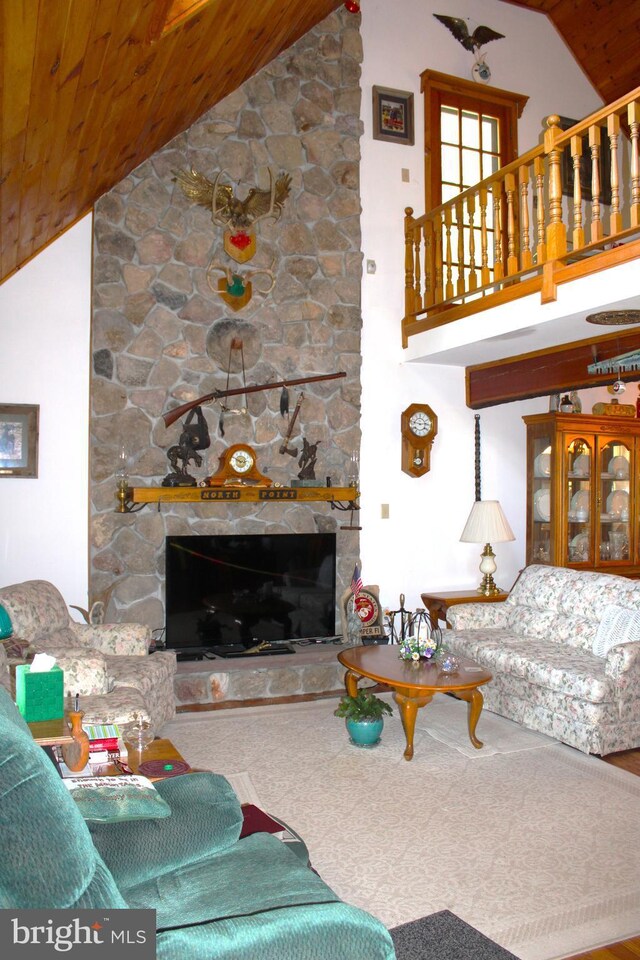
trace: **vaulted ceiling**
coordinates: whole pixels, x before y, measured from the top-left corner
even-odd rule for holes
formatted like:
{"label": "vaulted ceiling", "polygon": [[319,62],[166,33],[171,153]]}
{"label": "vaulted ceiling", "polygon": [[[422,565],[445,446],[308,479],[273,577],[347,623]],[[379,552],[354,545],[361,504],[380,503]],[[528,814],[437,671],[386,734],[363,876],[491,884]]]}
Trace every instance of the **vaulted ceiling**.
{"label": "vaulted ceiling", "polygon": [[[130,172],[338,7],[344,0],[99,0],[12,0],[0,4],[0,283],[92,207],[95,201]],[[639,84],[637,50],[640,25],[640,5],[622,0],[506,0],[548,13],[606,103]]]}

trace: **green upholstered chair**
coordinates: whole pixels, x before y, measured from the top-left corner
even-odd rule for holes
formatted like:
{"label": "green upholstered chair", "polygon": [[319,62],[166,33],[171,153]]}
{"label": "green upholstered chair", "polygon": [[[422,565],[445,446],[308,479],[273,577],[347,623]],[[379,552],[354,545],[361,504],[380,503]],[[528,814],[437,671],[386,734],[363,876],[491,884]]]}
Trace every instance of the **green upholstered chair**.
{"label": "green upholstered chair", "polygon": [[156,912],[158,960],[393,960],[396,954],[385,926],[365,912],[341,902],[325,883],[278,839],[265,833],[239,839],[243,812],[227,779],[212,773],[194,773],[157,782],[156,787],[172,810],[167,818],[87,824],[47,755],[35,742],[7,692],[0,687],[0,835],[3,855],[0,860],[0,908],[153,908]]}

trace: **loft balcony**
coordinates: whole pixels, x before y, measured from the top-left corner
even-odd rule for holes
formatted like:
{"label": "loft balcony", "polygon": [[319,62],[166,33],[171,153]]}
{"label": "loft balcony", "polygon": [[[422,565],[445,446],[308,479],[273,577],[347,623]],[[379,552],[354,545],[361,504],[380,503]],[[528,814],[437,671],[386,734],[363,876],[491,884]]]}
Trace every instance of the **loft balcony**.
{"label": "loft balcony", "polygon": [[[480,341],[488,335],[487,310],[512,304],[511,317],[536,303],[536,320],[560,317],[566,306],[557,306],[566,283],[577,292],[580,281],[606,270],[613,281],[608,293],[612,302],[640,293],[638,265],[634,262],[640,257],[640,87],[565,130],[559,116],[548,116],[542,143],[466,191],[417,218],[411,208],[405,210],[405,312],[402,322],[402,343],[409,359],[424,359],[430,345]],[[566,343],[573,339],[567,328],[547,342]],[[452,351],[441,362],[458,362],[465,353]],[[457,328],[466,330],[464,335],[446,337]],[[624,284],[612,279],[623,275]]]}

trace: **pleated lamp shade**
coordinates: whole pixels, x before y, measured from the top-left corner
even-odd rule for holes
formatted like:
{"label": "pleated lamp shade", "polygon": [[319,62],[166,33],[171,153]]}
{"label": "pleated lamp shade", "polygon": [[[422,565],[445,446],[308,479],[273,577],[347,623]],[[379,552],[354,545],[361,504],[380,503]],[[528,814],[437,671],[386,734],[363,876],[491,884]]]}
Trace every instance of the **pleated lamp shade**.
{"label": "pleated lamp shade", "polygon": [[494,500],[480,500],[475,501],[460,538],[460,542],[483,543],[514,541],[515,537],[508,522],[499,502]]}

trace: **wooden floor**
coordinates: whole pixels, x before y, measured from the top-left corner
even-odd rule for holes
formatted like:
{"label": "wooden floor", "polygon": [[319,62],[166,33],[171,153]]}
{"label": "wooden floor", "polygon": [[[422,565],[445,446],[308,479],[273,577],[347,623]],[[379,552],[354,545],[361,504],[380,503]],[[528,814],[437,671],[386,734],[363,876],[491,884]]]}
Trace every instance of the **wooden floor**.
{"label": "wooden floor", "polygon": [[[578,955],[571,960],[638,960],[640,956],[640,936],[629,940],[623,941]],[[640,777],[640,749],[621,752],[604,757],[604,761],[626,770]]]}

